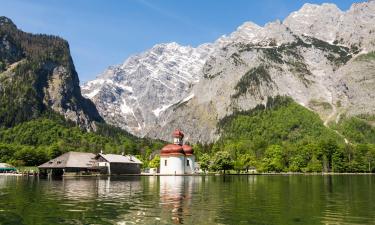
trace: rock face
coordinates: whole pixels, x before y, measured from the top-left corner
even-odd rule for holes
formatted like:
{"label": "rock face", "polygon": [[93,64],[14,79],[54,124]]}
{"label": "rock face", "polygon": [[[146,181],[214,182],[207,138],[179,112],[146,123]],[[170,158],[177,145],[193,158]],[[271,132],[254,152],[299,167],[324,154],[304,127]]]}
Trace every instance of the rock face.
{"label": "rock face", "polygon": [[92,102],[81,95],[78,76],[75,70],[73,62],[70,55],[68,43],[60,38],[54,36],[42,35],[34,35],[18,30],[11,20],[5,17],[0,17],[0,117],[0,126],[12,126],[18,123],[32,119],[52,111],[60,114],[84,128],[90,130],[95,128],[93,121],[103,121],[96,108]]}
{"label": "rock face", "polygon": [[103,74],[99,75],[97,79],[86,83],[82,88],[83,94],[95,103],[99,111],[107,122],[124,128],[132,133],[143,137],[149,130],[157,124],[160,114],[176,103],[180,101],[187,96],[192,86],[199,81],[199,72],[206,60],[207,56],[211,50],[210,45],[203,45],[196,48],[180,46],[176,43],[171,43],[167,44],[160,44],[145,52],[131,57],[121,65],[109,67]]}
{"label": "rock face", "polygon": [[[217,131],[217,122],[237,110],[247,110],[265,102],[269,96],[284,95],[292,97],[295,101],[319,114],[326,124],[339,120],[341,115],[373,114],[375,107],[374,95],[371,89],[375,88],[375,55],[375,1],[354,4],[345,13],[332,4],[315,5],[306,4],[298,11],[291,14],[282,22],[278,21],[270,23],[262,27],[250,22],[246,22],[230,35],[219,38],[215,43],[203,45],[189,51],[194,52],[194,58],[179,51],[170,51],[157,54],[158,45],[145,53],[129,58],[122,66],[112,67],[97,79],[84,85],[85,95],[93,100],[99,107],[100,114],[110,123],[121,126],[134,134],[167,140],[172,130],[177,127],[185,131],[189,142],[212,142],[220,135]],[[166,90],[164,83],[171,80],[174,82],[188,79],[189,83],[178,89],[174,88]],[[130,98],[131,92],[136,94],[138,103],[132,105]],[[128,116],[144,118],[131,126],[132,121]],[[150,68],[144,62],[151,59],[153,63]],[[183,70],[193,65],[195,70]],[[176,70],[169,69],[170,61]],[[150,89],[145,84],[152,80]],[[115,89],[124,84],[124,89]],[[120,108],[125,101],[127,107]],[[138,99],[139,95],[148,97]],[[179,61],[182,56],[187,60]],[[179,49],[188,48],[179,46]]]}

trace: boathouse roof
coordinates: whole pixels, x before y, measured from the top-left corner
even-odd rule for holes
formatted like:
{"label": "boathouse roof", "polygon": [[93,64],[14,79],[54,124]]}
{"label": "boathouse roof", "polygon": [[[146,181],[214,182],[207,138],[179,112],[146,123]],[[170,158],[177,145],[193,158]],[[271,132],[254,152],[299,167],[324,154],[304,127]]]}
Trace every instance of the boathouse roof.
{"label": "boathouse roof", "polygon": [[113,163],[129,163],[142,164],[142,162],[140,160],[133,156],[129,155],[123,155],[111,154],[107,154],[99,153],[96,157],[96,158],[101,157],[108,162]]}
{"label": "boathouse roof", "polygon": [[64,155],[59,156],[56,158],[52,159],[45,163],[39,166],[38,167],[42,169],[63,168],[89,168],[93,167],[95,162],[96,162],[95,157],[96,155],[92,153],[78,152],[71,152],[73,151],[62,154]]}

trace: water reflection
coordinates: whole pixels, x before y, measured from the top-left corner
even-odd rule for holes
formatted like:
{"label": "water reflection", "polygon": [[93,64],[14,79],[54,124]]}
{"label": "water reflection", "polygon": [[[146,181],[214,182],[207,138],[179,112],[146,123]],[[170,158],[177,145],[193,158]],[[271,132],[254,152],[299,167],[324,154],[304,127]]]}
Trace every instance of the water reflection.
{"label": "water reflection", "polygon": [[121,198],[130,197],[135,194],[139,193],[142,189],[141,181],[139,176],[135,176],[131,177],[117,178],[110,177],[103,179],[99,179],[97,183],[98,185],[98,196],[100,197]]}
{"label": "water reflection", "polygon": [[162,214],[167,214],[171,215],[171,219],[174,223],[179,224],[183,224],[185,216],[191,215],[190,206],[191,208],[191,196],[193,184],[193,177],[187,176],[160,176],[160,203],[162,206]]}
{"label": "water reflection", "polygon": [[144,224],[300,224],[374,224],[375,218],[375,176],[217,176],[156,176],[146,177],[66,178],[59,180],[50,180],[22,177],[0,177],[0,224]]}

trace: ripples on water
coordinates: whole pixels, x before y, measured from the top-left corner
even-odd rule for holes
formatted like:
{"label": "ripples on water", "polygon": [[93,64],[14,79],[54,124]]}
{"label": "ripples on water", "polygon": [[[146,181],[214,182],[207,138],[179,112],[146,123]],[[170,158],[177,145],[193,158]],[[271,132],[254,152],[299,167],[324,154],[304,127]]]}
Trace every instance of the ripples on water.
{"label": "ripples on water", "polygon": [[281,176],[183,176],[100,178],[66,178],[59,180],[51,180],[28,177],[0,177],[0,224],[182,224],[335,224],[375,224],[375,176],[369,175],[305,176],[301,175]]}

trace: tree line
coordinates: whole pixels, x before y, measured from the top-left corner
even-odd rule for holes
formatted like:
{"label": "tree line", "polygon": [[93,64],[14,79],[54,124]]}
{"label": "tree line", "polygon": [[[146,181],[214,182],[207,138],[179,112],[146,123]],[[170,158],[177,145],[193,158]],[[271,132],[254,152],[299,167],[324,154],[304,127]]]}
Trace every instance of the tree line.
{"label": "tree line", "polygon": [[60,115],[55,114],[49,117],[44,115],[40,118],[19,124],[11,128],[4,127],[0,128],[0,162],[6,162],[16,166],[36,166],[41,164],[68,151],[74,151],[98,153],[101,151],[108,153],[122,154],[121,153],[137,155],[143,161],[148,161],[148,156],[162,147],[164,143],[161,141],[142,138],[138,138],[121,129],[105,124],[97,123],[97,132],[88,132],[78,127],[72,122],[67,121]]}

